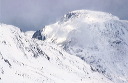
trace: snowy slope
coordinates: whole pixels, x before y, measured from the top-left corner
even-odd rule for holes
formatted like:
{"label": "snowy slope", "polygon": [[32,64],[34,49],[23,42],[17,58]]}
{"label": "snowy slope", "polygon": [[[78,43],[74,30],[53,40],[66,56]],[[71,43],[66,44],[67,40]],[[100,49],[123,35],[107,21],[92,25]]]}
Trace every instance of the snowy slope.
{"label": "snowy slope", "polygon": [[[128,21],[121,20],[117,17],[107,13],[85,10],[78,10],[70,12],[62,17],[59,21],[53,24],[47,26],[41,30],[33,31],[23,32],[18,28],[12,25],[0,24],[0,83],[128,83],[128,26]],[[40,31],[42,31],[41,35]]]}
{"label": "snowy slope", "polygon": [[11,25],[0,24],[0,83],[113,83],[112,81],[107,78],[102,74],[98,73],[100,72],[95,72],[91,69],[90,65],[85,62],[78,57],[70,54],[66,52],[63,48],[57,45],[52,43],[39,40],[35,39],[33,39],[29,36],[31,36],[33,32],[27,32],[25,33],[23,32],[18,28]]}
{"label": "snowy slope", "polygon": [[62,47],[69,53],[73,55],[75,55],[79,57],[90,65],[92,70],[99,73],[104,75],[107,78],[111,80],[115,83],[128,83],[128,21],[124,21],[119,19],[119,18],[108,13],[100,12],[85,10],[76,10],[78,11],[73,11],[63,16],[63,18],[59,21],[51,25],[46,26],[43,30],[42,34],[46,37],[46,42],[51,42],[56,44]]}

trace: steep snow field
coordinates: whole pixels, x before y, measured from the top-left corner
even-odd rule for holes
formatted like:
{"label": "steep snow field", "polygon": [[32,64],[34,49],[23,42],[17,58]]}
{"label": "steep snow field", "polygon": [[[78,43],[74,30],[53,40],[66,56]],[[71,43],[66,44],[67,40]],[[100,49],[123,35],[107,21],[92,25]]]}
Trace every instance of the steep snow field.
{"label": "steep snow field", "polygon": [[62,17],[61,20],[53,24],[47,26],[41,30],[35,31],[22,32],[20,29],[11,25],[0,24],[0,83],[128,83],[128,21],[121,20],[117,17],[107,13],[85,10],[79,10],[70,12]]}
{"label": "steep snow field", "polygon": [[79,58],[73,55],[71,55],[65,51],[60,47],[56,45],[51,43],[38,40],[34,39],[31,39],[30,35],[34,33],[32,31],[30,32],[24,33],[20,31],[20,29],[10,25],[1,24],[0,27],[0,83],[83,83],[87,82],[92,83],[111,83],[111,81],[106,78],[101,74],[100,74],[97,72],[92,71],[90,66]]}

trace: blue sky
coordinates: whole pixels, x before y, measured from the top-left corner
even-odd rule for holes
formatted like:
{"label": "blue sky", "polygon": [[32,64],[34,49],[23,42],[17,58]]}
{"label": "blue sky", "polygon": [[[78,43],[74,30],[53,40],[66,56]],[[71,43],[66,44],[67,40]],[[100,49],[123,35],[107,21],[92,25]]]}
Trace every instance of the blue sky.
{"label": "blue sky", "polygon": [[118,16],[119,18],[124,20],[128,20],[128,0],[0,0],[0,22],[2,23],[14,25],[20,28],[24,31],[33,30],[37,30],[43,28],[44,26],[55,22],[62,17],[62,16],[70,11],[82,9],[86,9],[90,10],[101,11],[111,13],[114,15]]}

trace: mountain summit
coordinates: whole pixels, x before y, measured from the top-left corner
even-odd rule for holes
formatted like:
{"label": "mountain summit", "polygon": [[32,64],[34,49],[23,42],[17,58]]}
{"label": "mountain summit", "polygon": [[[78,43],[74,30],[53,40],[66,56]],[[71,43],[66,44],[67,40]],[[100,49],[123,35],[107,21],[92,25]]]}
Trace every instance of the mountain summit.
{"label": "mountain summit", "polygon": [[69,13],[65,15],[57,22],[53,24],[45,26],[42,30],[33,31],[23,32],[18,28],[12,25],[0,24],[0,82],[3,83],[60,83],[128,83],[128,26],[128,21],[120,20],[119,18],[108,13],[94,11],[86,10],[76,10]]}
{"label": "mountain summit", "polygon": [[[60,20],[62,21],[66,21],[77,18],[84,19],[84,23],[86,20],[87,23],[92,22],[98,22],[103,21],[101,22],[114,19],[117,20],[119,20],[119,18],[115,16],[112,15],[112,14],[101,12],[96,11],[84,10],[77,10],[75,11],[69,12],[68,14],[64,15],[62,19]],[[81,21],[82,21],[82,20],[81,19]]]}
{"label": "mountain summit", "polygon": [[[70,12],[62,17],[60,21],[56,22],[55,24],[49,25],[44,28],[43,34],[46,35],[47,39],[51,39],[55,41],[57,44],[58,42],[58,44],[63,42],[68,39],[69,35],[74,32],[75,33],[79,31],[81,35],[84,35],[88,32],[88,31],[85,33],[86,30],[93,29],[98,29],[98,28],[102,30],[103,28],[104,30],[105,26],[102,27],[102,25],[105,25],[105,23],[107,27],[107,22],[118,21],[120,21],[119,18],[110,14],[102,12],[91,11],[87,10],[76,10],[78,11],[74,11]],[[93,30],[96,32],[98,31]],[[100,28],[101,25],[102,28]],[[77,36],[79,35],[78,33]],[[80,36],[82,37],[84,36]]]}

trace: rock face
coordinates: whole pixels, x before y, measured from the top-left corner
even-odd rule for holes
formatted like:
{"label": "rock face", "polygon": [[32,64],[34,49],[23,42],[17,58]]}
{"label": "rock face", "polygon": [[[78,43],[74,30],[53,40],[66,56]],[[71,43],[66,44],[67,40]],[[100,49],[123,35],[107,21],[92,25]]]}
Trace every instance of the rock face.
{"label": "rock face", "polygon": [[44,37],[41,33],[42,31],[41,30],[37,30],[33,35],[32,38],[35,38],[39,40],[45,40],[45,35]]}
{"label": "rock face", "polygon": [[43,30],[39,30],[35,32],[33,31],[29,31],[25,33],[20,31],[20,29],[14,26],[10,25],[0,24],[0,83],[128,83],[128,26],[128,22],[121,20],[117,17],[107,13],[85,10],[76,10],[78,11],[73,11],[63,16],[61,20],[53,24],[46,26]]}

